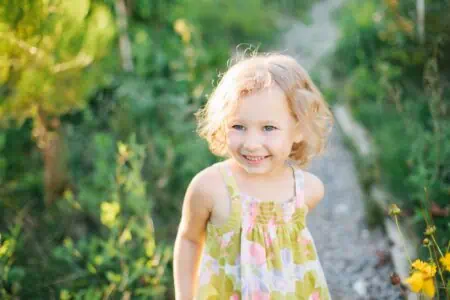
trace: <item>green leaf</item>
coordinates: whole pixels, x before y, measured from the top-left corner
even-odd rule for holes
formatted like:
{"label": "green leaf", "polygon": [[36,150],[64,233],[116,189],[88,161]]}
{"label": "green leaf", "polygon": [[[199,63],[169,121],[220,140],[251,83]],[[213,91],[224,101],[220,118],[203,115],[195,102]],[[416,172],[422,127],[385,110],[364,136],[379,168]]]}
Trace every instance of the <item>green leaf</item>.
{"label": "green leaf", "polygon": [[110,271],[106,273],[106,275],[107,279],[111,282],[117,283],[121,283],[120,282],[122,278],[120,274],[115,274],[117,273],[111,272]]}
{"label": "green leaf", "polygon": [[79,0],[75,1],[71,0],[64,0],[61,5],[64,10],[65,15],[66,14],[75,20],[79,22],[83,21],[87,15],[89,11],[90,5],[90,0]]}

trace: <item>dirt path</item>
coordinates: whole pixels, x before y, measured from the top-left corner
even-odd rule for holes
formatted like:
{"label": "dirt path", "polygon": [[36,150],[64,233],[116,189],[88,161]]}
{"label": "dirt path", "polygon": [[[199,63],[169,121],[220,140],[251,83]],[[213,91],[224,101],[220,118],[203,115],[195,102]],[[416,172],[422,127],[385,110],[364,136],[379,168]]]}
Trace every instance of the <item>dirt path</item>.
{"label": "dirt path", "polygon": [[[389,242],[380,229],[369,231],[365,221],[363,195],[351,153],[344,144],[341,131],[336,124],[333,130],[326,153],[314,161],[309,170],[321,178],[324,183],[326,191],[325,198],[309,216],[308,225],[314,237],[327,279],[333,299],[400,299],[399,291],[390,284],[389,275],[394,270],[390,262],[378,267],[380,253],[387,252]],[[331,13],[342,4],[343,0],[329,0],[318,2],[311,10],[312,24],[306,25],[299,23],[292,24],[291,28],[283,37],[279,50],[292,55],[310,72],[319,72],[321,78],[329,78],[327,66],[321,63],[325,55],[332,51],[339,37],[339,32],[337,26],[331,18]]]}

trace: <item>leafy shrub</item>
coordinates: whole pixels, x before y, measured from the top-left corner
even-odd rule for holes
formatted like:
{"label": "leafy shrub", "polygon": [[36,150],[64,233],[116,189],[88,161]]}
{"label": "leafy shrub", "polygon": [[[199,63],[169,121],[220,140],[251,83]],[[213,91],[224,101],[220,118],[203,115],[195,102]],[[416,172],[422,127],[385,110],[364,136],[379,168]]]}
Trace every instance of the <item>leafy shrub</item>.
{"label": "leafy shrub", "polygon": [[[13,85],[18,76],[8,76],[17,49],[0,39],[0,48],[9,48],[7,67],[0,60],[0,102],[15,104],[7,107],[16,114],[25,116],[21,128],[10,127],[0,134],[0,298],[5,299],[23,298],[44,299],[93,299],[122,297],[167,299],[171,297],[171,282],[170,249],[177,227],[185,188],[196,172],[216,160],[209,152],[205,143],[196,137],[193,113],[202,105],[215,84],[216,75],[226,68],[230,53],[241,43],[254,43],[262,49],[276,36],[281,10],[293,16],[300,14],[315,0],[304,1],[298,5],[293,1],[198,1],[123,1],[127,6],[128,33],[134,70],[125,73],[120,67],[121,50],[104,42],[114,31],[111,25],[103,36],[84,38],[83,24],[76,17],[77,13],[89,11],[87,7],[100,7],[117,24],[115,5],[121,1],[84,0],[73,7],[69,3],[65,9],[72,16],[59,25],[52,2],[30,1],[19,7],[19,1],[10,1],[7,6],[0,8],[0,16],[19,26],[20,31],[7,33],[15,37],[28,37],[25,33],[32,33],[27,42],[34,46],[42,46],[61,59],[76,56],[78,49],[92,49],[104,58],[88,68],[74,69],[67,73],[73,77],[56,77],[50,73],[27,77],[29,85]],[[26,96],[30,88],[41,103],[64,105],[47,110],[49,124],[58,124],[58,132],[64,145],[58,153],[66,156],[68,166],[63,175],[70,179],[55,201],[45,205],[43,188],[46,160],[35,143],[40,123],[31,121],[33,110],[18,110],[14,101],[4,101],[11,95],[19,95],[32,107],[37,104],[35,98]],[[41,89],[49,91],[43,83],[50,82],[51,98],[42,98]],[[34,67],[40,62],[31,54],[33,64],[20,64],[25,69]],[[49,12],[52,18],[34,17],[42,11]],[[86,13],[87,20],[95,19],[93,14]],[[23,51],[22,55],[27,58],[32,52]],[[50,126],[47,131],[51,134],[55,133]],[[0,24],[0,31],[7,28]],[[119,141],[130,141],[126,145]]]}
{"label": "leafy shrub", "polygon": [[355,115],[370,131],[376,143],[378,164],[382,171],[377,180],[387,185],[396,197],[402,201],[401,205],[416,223],[418,232],[424,232],[426,224],[422,209],[424,205],[423,192],[426,187],[434,208],[429,212],[435,216],[435,225],[441,234],[438,242],[440,246],[445,248],[449,241],[450,233],[449,197],[450,185],[450,92],[447,81],[450,77],[448,56],[450,45],[450,34],[447,17],[450,7],[447,1],[437,0],[426,2],[425,41],[421,42],[416,33],[415,2],[388,0],[382,2],[372,1],[350,1],[340,10],[339,20],[343,34],[334,55],[336,63],[333,67],[335,74],[341,77],[347,77],[341,95],[350,106]]}

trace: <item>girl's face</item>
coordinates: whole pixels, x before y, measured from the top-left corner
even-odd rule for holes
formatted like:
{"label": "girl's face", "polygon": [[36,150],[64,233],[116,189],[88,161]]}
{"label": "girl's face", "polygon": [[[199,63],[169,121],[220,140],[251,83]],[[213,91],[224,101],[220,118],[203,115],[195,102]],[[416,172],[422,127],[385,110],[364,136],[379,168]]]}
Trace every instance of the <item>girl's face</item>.
{"label": "girl's face", "polygon": [[227,140],[228,152],[238,165],[242,167],[248,174],[257,175],[273,175],[283,169],[291,151],[292,146],[294,142],[299,142],[301,137],[299,129],[296,125],[296,119],[291,115],[288,103],[283,91],[277,86],[272,87],[263,89],[240,99],[239,104],[234,112],[227,118]]}

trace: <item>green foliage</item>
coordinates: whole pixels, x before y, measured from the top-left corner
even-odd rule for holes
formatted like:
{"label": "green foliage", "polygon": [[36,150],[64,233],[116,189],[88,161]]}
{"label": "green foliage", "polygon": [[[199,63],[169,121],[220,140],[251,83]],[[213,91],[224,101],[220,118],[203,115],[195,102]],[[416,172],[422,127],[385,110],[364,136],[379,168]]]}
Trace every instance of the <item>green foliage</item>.
{"label": "green foliage", "polygon": [[10,1],[0,9],[0,47],[2,54],[0,62],[0,82],[5,85],[0,94],[0,119],[5,125],[11,120],[18,121],[20,125],[28,118],[34,118],[39,110],[47,115],[57,116],[83,107],[86,102],[86,97],[100,80],[93,63],[105,54],[114,32],[114,27],[110,11],[104,5],[86,0],[76,4],[72,1]]}
{"label": "green foliage", "polygon": [[[335,54],[334,73],[340,77],[347,77],[341,95],[351,107],[356,117],[369,129],[377,148],[377,166],[381,171],[380,176],[372,178],[387,185],[397,198],[403,201],[402,206],[413,216],[419,231],[423,231],[426,223],[422,211],[423,207],[430,209],[431,201],[442,209],[449,207],[450,179],[450,92],[447,87],[450,76],[449,50],[450,46],[450,34],[447,15],[450,11],[450,7],[447,1],[436,0],[426,2],[425,42],[421,43],[416,33],[415,2],[387,0],[382,2],[372,1],[350,1],[340,10],[339,21],[343,33]],[[447,245],[450,235],[450,217],[443,214],[434,218],[440,236],[439,245]],[[425,203],[425,188],[430,201]]]}
{"label": "green foliage", "polygon": [[[66,237],[62,245],[54,248],[53,254],[57,262],[63,265],[74,274],[79,274],[80,278],[67,283],[59,284],[60,288],[76,299],[86,297],[90,295],[101,298],[107,295],[114,298],[121,295],[144,298],[150,297],[162,299],[166,291],[167,277],[166,266],[171,257],[170,248],[166,247],[162,243],[156,246],[154,228],[150,215],[152,202],[148,198],[144,181],[141,173],[145,155],[144,147],[137,144],[132,136],[129,144],[119,143],[114,175],[107,175],[111,164],[110,158],[99,152],[96,161],[96,169],[93,175],[94,179],[90,185],[86,182],[83,188],[87,190],[101,186],[107,193],[101,198],[97,198],[97,206],[89,207],[81,199],[81,195],[87,195],[80,192],[80,201],[70,193],[65,196],[66,200],[72,208],[90,213],[96,217],[101,223],[98,234],[73,242],[71,237]],[[100,134],[96,138],[99,150],[109,148],[108,137]],[[105,177],[112,177],[113,181],[102,180]],[[91,198],[89,205],[93,203]]]}
{"label": "green foliage", "polygon": [[[46,1],[15,0],[0,7],[0,106],[0,118],[4,125],[18,123],[21,127],[10,126],[0,134],[0,253],[0,298],[67,299],[101,299],[105,298],[166,299],[171,298],[170,251],[179,220],[184,191],[192,177],[200,170],[216,160],[208,151],[206,143],[195,135],[196,126],[193,114],[204,102],[214,86],[217,74],[225,70],[230,53],[239,43],[253,43],[263,51],[276,36],[281,11],[289,11],[291,16],[303,13],[312,0],[296,5],[295,1],[265,2],[254,0],[241,2],[217,1],[126,1],[128,28],[134,71],[125,73],[118,69],[119,60],[124,54],[118,46],[111,47],[117,19],[116,0]],[[44,125],[51,134],[53,121],[59,125],[58,129],[65,142],[71,181],[60,198],[51,206],[43,206],[43,185],[46,161],[34,144],[38,125]],[[38,113],[45,116],[42,121],[37,118]]]}
{"label": "green foliage", "polygon": [[[25,209],[17,216],[21,220],[1,239],[0,256],[0,266],[3,271],[0,279],[3,297],[18,295],[46,298],[52,293],[59,293],[73,299],[84,299],[89,296],[93,299],[100,299],[108,295],[113,298],[119,295],[127,295],[144,299],[150,297],[163,299],[167,289],[168,276],[166,267],[171,258],[171,249],[162,243],[156,245],[154,227],[150,215],[152,202],[148,198],[145,184],[141,172],[145,157],[144,146],[136,144],[133,137],[128,144],[119,143],[115,161],[101,150],[111,150],[111,139],[105,135],[99,133],[96,137],[97,152],[95,161],[94,172],[81,184],[79,194],[75,195],[68,191],[54,209],[47,211],[43,219]],[[53,236],[39,240],[40,260],[36,261],[32,256],[27,258],[29,249],[35,249],[39,236],[26,236],[30,229],[19,225],[26,219],[30,219],[53,232]],[[89,216],[90,229],[82,220]],[[38,284],[32,286],[26,283],[31,281]],[[87,201],[87,195],[96,196]],[[36,277],[46,274],[42,278]]]}

